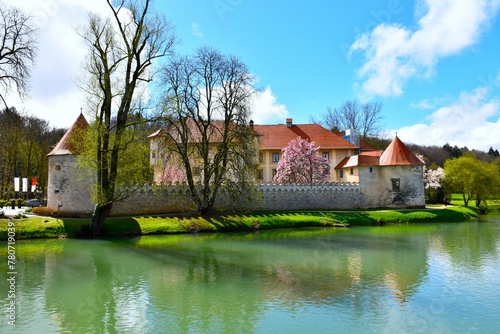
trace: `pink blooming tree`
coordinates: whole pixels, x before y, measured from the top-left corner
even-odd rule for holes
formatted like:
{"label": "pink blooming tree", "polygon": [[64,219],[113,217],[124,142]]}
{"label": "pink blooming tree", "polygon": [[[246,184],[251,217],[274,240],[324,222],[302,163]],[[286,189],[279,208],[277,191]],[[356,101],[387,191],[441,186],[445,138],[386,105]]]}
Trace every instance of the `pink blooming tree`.
{"label": "pink blooming tree", "polygon": [[329,181],[330,168],[328,160],[318,154],[319,147],[314,143],[300,137],[291,141],[288,146],[282,149],[282,156],[280,159],[274,181],[280,183],[305,183],[310,184],[318,182],[325,182]]}
{"label": "pink blooming tree", "polygon": [[182,169],[177,166],[165,166],[163,169],[162,173],[159,180],[154,180],[158,183],[169,184],[181,183],[181,184],[186,182],[186,177],[185,173]]}

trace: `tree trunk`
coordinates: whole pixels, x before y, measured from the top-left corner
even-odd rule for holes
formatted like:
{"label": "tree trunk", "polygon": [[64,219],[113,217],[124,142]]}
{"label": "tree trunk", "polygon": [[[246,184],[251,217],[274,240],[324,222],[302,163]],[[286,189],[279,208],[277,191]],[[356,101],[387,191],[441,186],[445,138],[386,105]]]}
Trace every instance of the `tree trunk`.
{"label": "tree trunk", "polygon": [[90,231],[91,237],[97,238],[101,236],[101,230],[105,220],[109,215],[111,211],[113,204],[114,203],[108,203],[110,204],[102,205],[96,204],[92,217],[90,225]]}

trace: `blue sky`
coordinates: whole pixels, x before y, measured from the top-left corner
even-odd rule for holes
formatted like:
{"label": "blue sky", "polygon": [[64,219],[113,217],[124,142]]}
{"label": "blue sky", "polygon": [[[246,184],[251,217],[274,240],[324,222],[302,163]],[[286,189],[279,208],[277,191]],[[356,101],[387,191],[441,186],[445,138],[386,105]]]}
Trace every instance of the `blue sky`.
{"label": "blue sky", "polygon": [[[288,116],[296,123],[307,123],[312,115],[317,118],[325,113],[327,106],[336,107],[348,99],[382,102],[383,106],[385,136],[392,137],[397,132],[402,141],[428,145],[450,144],[485,150],[492,146],[500,150],[500,27],[499,14],[500,0],[432,0],[404,1],[400,0],[342,1],[183,0],[156,0],[153,6],[172,20],[181,43],[175,49],[185,55],[204,45],[210,45],[227,54],[233,54],[246,63],[258,80],[255,86],[261,90],[255,105],[253,118],[258,123],[283,123]],[[42,22],[39,64],[33,73],[32,98],[23,104],[28,112],[33,112],[57,126],[69,126],[79,113],[83,98],[74,84],[79,75],[81,60],[85,55],[72,28],[76,22],[85,23],[85,10],[104,11],[103,1],[26,0],[22,3]]]}

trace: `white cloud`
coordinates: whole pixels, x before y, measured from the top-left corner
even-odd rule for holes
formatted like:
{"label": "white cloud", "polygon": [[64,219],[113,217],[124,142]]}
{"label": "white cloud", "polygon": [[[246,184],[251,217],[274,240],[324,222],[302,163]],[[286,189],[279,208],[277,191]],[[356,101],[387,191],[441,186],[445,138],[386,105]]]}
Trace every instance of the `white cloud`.
{"label": "white cloud", "polygon": [[201,30],[199,26],[196,22],[193,22],[191,26],[192,30],[192,32],[193,36],[194,36],[201,39],[202,37],[203,39],[204,35]]}
{"label": "white cloud", "polygon": [[33,16],[35,22],[39,28],[38,45],[38,53],[35,65],[31,72],[30,88],[29,97],[22,103],[16,93],[12,92],[8,95],[8,104],[45,120],[55,127],[69,127],[76,119],[80,112],[80,108],[84,106],[83,97],[76,83],[82,74],[81,68],[87,49],[81,37],[77,34],[75,29],[84,26],[88,21],[88,11],[107,13],[107,4],[103,1],[69,0],[46,0],[42,1],[34,0],[2,0],[9,5],[17,6]]}
{"label": "white cloud", "polygon": [[251,119],[257,124],[264,124],[272,122],[281,122],[288,116],[288,111],[286,105],[278,103],[276,97],[274,96],[270,86],[267,86],[265,90],[256,92],[253,100],[252,113]]}
{"label": "white cloud", "polygon": [[415,101],[411,102],[410,107],[410,108],[421,109],[432,109],[434,105],[434,104],[427,99],[424,99],[416,102]]}
{"label": "white cloud", "polygon": [[441,146],[447,143],[461,147],[467,146],[470,149],[488,150],[490,146],[500,148],[500,138],[497,133],[500,133],[500,101],[491,95],[493,89],[490,87],[480,87],[470,92],[462,92],[453,102],[448,105],[440,107],[427,117],[428,122],[405,127],[397,130],[398,135],[404,142],[426,145],[434,145]]}
{"label": "white cloud", "polygon": [[455,54],[475,44],[498,10],[500,4],[500,0],[441,0],[437,1],[429,0],[421,0],[417,5],[419,17],[417,27],[413,29],[396,24],[380,24],[372,31],[363,34],[351,45],[350,56],[358,52],[362,53],[365,59],[364,63],[357,73],[361,81],[359,85],[362,95],[372,96],[376,95],[385,96],[398,95],[402,94],[404,85],[407,80],[415,76],[429,77],[433,75],[436,64],[441,58]]}

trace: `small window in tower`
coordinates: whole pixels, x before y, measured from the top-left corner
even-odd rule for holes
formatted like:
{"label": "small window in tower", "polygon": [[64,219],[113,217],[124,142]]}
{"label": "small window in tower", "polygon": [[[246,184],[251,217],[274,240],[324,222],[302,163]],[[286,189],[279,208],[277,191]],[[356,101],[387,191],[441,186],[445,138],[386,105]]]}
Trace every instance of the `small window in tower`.
{"label": "small window in tower", "polygon": [[60,164],[56,164],[55,166],[55,170],[61,170],[61,165]]}
{"label": "small window in tower", "polygon": [[400,179],[398,178],[393,178],[391,179],[392,183],[392,190],[395,191],[400,191]]}

